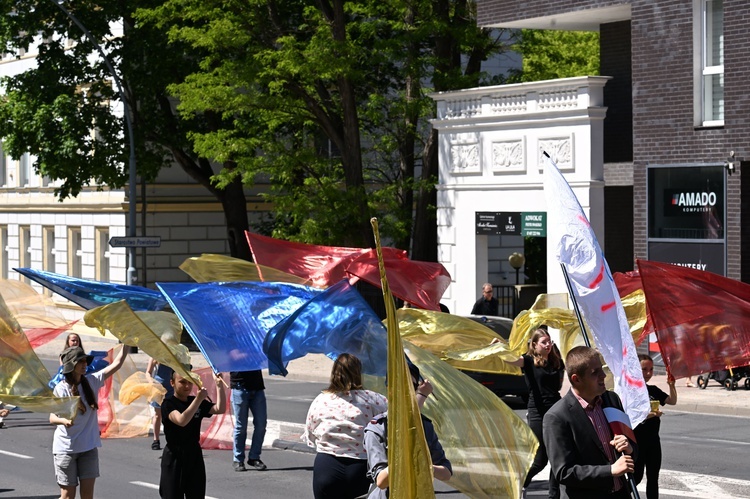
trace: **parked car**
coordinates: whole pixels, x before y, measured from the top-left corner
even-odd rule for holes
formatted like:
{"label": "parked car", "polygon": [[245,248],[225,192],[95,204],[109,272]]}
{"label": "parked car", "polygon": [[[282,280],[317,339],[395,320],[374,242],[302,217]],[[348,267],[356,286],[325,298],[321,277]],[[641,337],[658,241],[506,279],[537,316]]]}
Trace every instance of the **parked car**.
{"label": "parked car", "polygon": [[[461,371],[469,376],[489,389],[499,397],[506,396],[516,396],[521,398],[525,404],[528,402],[529,392],[524,376],[467,371]],[[513,324],[513,320],[505,317],[469,315],[465,317],[481,324],[489,328],[501,336],[503,339],[508,340]]]}

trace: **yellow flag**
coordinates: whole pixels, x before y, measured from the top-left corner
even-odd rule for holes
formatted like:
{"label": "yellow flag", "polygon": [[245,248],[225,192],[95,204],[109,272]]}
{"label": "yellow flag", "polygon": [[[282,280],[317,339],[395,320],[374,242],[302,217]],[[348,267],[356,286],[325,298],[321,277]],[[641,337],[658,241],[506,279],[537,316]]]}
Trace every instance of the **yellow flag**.
{"label": "yellow flag", "polygon": [[396,316],[396,308],[388,284],[380,242],[377,219],[373,218],[371,222],[375,238],[383,293],[387,317],[388,359],[387,363],[388,383],[388,437],[389,496],[398,499],[434,498],[432,464],[424,433],[420,414],[405,357]]}
{"label": "yellow flag", "polygon": [[179,343],[182,326],[179,320],[175,315],[168,312],[135,312],[122,300],[117,302],[95,308],[86,312],[84,319],[87,326],[97,328],[103,336],[108,331],[125,344],[137,347],[160,363],[168,366],[183,377],[190,379],[196,386],[201,386],[200,376],[189,371],[190,357],[187,348]]}
{"label": "yellow flag", "polygon": [[311,281],[276,269],[240,259],[216,254],[203,254],[199,257],[187,258],[179,267],[197,282],[224,282],[247,281],[281,282],[313,286]]}
{"label": "yellow flag", "polygon": [[[509,363],[517,360],[519,355],[510,350],[508,343],[492,330],[476,321],[463,317],[434,311],[411,308],[397,310],[397,315],[401,337],[411,343],[441,358],[457,369],[501,374],[522,375],[521,369]],[[493,339],[500,339],[499,343],[491,345]],[[465,358],[461,357],[465,352],[469,355]],[[483,354],[485,348],[488,348],[487,353]]]}
{"label": "yellow flag", "polygon": [[4,300],[0,296],[0,402],[9,405],[18,406],[33,412],[55,413],[70,419],[74,419],[77,412],[78,397],[59,398],[54,396],[51,389],[47,385],[51,377],[48,372],[35,353],[22,329],[6,305]]}

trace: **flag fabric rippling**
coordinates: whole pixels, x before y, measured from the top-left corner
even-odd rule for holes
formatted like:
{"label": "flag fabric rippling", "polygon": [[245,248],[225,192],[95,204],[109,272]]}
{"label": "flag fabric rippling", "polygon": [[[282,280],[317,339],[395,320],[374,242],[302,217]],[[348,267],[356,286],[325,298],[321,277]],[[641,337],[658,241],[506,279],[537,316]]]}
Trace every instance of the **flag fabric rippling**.
{"label": "flag fabric rippling", "polygon": [[615,391],[620,397],[626,412],[635,426],[644,420],[650,411],[650,404],[635,346],[630,332],[630,328],[612,276],[592,228],[571,188],[550,158],[545,155],[544,187],[548,217],[548,237],[556,246],[555,250],[557,259],[564,267],[568,276],[571,290],[599,350],[613,375]]}

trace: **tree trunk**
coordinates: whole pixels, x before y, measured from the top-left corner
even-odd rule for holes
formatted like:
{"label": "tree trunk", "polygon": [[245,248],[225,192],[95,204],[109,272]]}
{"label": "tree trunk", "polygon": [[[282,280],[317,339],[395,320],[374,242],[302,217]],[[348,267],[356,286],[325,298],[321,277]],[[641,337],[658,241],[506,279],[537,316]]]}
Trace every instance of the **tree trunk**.
{"label": "tree trunk", "polygon": [[437,218],[436,214],[437,194],[434,184],[438,183],[439,170],[438,157],[438,130],[432,129],[423,153],[423,165],[422,176],[423,184],[418,193],[415,216],[412,255],[412,259],[417,260],[436,262],[438,257]]}
{"label": "tree trunk", "polygon": [[245,231],[249,230],[249,226],[247,214],[247,202],[241,177],[237,176],[233,182],[220,191],[219,200],[221,201],[225,216],[227,231],[227,236],[229,244],[230,256],[253,262]]}

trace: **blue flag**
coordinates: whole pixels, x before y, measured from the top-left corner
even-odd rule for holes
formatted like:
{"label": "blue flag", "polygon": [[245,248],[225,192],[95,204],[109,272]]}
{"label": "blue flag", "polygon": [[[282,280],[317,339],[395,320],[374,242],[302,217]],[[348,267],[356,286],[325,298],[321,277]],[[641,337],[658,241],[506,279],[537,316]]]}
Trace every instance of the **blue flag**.
{"label": "blue flag", "polygon": [[204,283],[156,283],[215,372],[244,371],[263,369],[269,364],[262,349],[263,341],[269,329],[296,310],[321,291],[312,287],[282,283],[250,282]]}
{"label": "blue flag", "polygon": [[159,291],[139,286],[123,285],[82,279],[44,271],[27,268],[15,268],[14,270],[35,281],[54,292],[77,304],[87,310],[119,301],[124,300],[133,311],[161,311],[167,306],[167,302]]}
{"label": "blue flag", "polygon": [[385,327],[372,309],[365,301],[357,290],[350,285],[346,280],[342,280],[306,303],[296,311],[273,327],[265,338],[263,349],[268,358],[268,367],[271,374],[287,374],[286,365],[289,361],[313,353],[322,353],[334,360],[340,353],[349,353],[357,356],[362,362],[362,371],[366,374],[381,376],[386,374],[387,345]]}

